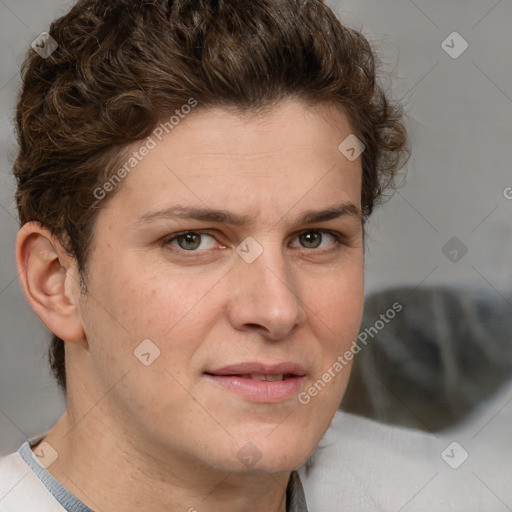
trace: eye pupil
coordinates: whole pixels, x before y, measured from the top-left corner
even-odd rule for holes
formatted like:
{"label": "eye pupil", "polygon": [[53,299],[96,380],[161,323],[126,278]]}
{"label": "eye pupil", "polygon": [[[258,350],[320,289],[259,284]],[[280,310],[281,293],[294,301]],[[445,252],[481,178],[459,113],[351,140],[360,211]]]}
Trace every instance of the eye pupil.
{"label": "eye pupil", "polygon": [[322,235],[320,232],[313,231],[307,232],[300,235],[300,241],[303,246],[307,248],[316,248],[321,244]]}
{"label": "eye pupil", "polygon": [[187,233],[187,234],[180,236],[177,240],[180,247],[185,250],[193,250],[198,248],[201,242],[201,235],[196,233]]}

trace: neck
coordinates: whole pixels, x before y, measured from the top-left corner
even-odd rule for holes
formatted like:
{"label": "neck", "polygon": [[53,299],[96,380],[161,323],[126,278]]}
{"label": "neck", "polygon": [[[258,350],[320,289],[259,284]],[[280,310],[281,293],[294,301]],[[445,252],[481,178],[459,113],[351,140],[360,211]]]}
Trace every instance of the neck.
{"label": "neck", "polygon": [[267,473],[223,471],[186,459],[178,454],[168,453],[158,459],[144,447],[122,432],[113,430],[111,424],[106,424],[98,406],[79,421],[73,420],[67,412],[44,439],[59,453],[58,458],[47,470],[79,499],[93,510],[134,512],[142,509],[148,512],[167,512],[171,510],[185,510],[189,512],[211,512],[215,511],[236,512],[250,510],[254,512],[286,512],[286,488],[290,473],[271,474]]}

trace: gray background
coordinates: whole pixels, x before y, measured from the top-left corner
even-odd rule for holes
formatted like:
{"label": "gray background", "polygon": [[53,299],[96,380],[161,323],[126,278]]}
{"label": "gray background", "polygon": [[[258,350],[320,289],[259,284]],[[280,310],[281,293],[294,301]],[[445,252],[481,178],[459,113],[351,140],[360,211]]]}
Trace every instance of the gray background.
{"label": "gray background", "polygon": [[[396,284],[418,285],[457,284],[486,288],[499,296],[510,294],[512,278],[512,200],[504,198],[504,190],[512,185],[512,70],[510,52],[512,45],[512,2],[505,0],[362,0],[334,1],[330,3],[344,22],[362,31],[378,49],[386,70],[392,74],[394,96],[406,103],[408,125],[413,144],[413,156],[407,167],[407,178],[398,194],[376,213],[370,225],[370,237],[367,258],[367,293]],[[64,403],[50,375],[46,361],[47,332],[25,301],[18,282],[14,258],[14,247],[17,224],[12,198],[14,187],[9,173],[15,154],[12,120],[14,103],[19,83],[19,67],[25,51],[40,32],[47,30],[50,20],[66,11],[70,3],[54,0],[0,0],[1,51],[0,56],[0,181],[0,454],[13,451],[27,438],[50,428],[64,410]],[[476,412],[473,421],[483,423],[505,408],[512,408],[508,387],[488,407]],[[453,60],[440,45],[454,31],[458,31],[470,46],[459,58]],[[444,245],[454,236],[467,246],[468,252],[459,262],[453,263],[441,252]]]}

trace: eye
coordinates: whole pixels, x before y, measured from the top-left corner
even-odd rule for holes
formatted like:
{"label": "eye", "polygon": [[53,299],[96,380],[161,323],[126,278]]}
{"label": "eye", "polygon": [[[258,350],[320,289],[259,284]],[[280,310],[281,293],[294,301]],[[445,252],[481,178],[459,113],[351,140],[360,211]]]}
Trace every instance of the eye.
{"label": "eye", "polygon": [[[303,247],[307,249],[325,249],[331,246],[336,245],[340,243],[340,236],[334,233],[326,231],[315,230],[311,230],[300,233],[297,238],[300,246],[292,243],[292,247]],[[328,244],[324,244],[325,241]]]}
{"label": "eye", "polygon": [[217,243],[214,237],[209,234],[189,231],[191,232],[179,233],[165,240],[165,245],[173,246],[185,251],[191,252],[199,250],[206,250],[216,246]]}

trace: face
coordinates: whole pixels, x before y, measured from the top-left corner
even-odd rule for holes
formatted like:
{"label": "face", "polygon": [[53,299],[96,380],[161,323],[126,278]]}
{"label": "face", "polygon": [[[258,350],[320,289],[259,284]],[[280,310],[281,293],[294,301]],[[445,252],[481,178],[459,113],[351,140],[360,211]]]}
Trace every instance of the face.
{"label": "face", "polygon": [[220,109],[197,111],[181,122],[126,177],[98,217],[88,269],[87,294],[79,298],[79,312],[88,343],[87,359],[71,367],[70,387],[78,371],[92,393],[107,397],[101,404],[110,430],[127,439],[131,445],[161,461],[177,459],[229,471],[289,471],[302,465],[326,430],[343,396],[349,373],[348,366],[322,385],[311,400],[299,400],[345,352],[357,335],[363,307],[363,239],[360,212],[361,160],[349,161],[337,148],[352,131],[343,112],[326,107],[308,107],[297,101],[286,101],[262,117],[245,117]]}

